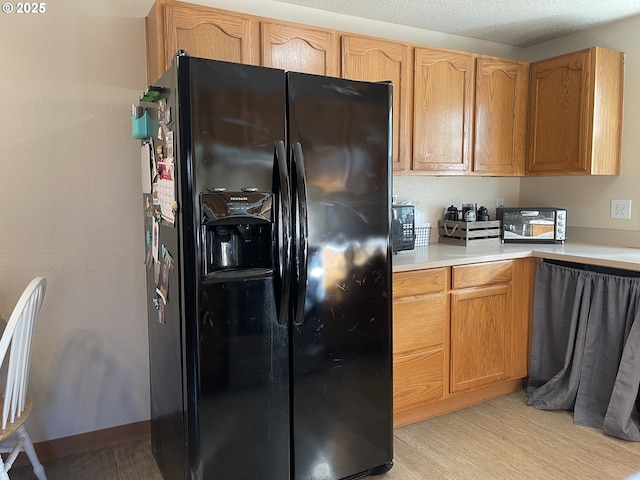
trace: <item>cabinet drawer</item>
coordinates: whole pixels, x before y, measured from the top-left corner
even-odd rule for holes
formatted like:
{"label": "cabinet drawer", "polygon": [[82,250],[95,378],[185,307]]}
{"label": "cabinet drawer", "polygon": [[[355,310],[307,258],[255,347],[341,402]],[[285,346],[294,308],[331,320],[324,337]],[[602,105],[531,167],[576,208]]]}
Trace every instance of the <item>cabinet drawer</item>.
{"label": "cabinet drawer", "polygon": [[446,268],[436,268],[431,269],[397,273],[393,274],[393,297],[411,296],[444,291],[446,278]]}
{"label": "cabinet drawer", "polygon": [[437,400],[443,397],[445,387],[444,382],[444,352],[442,348],[424,353],[402,357],[394,360],[393,375],[393,386],[394,412],[407,411],[433,400]]}
{"label": "cabinet drawer", "polygon": [[393,352],[394,356],[412,353],[442,345],[444,341],[446,306],[446,298],[444,294],[433,294],[429,296],[417,299],[395,300],[393,307]]}
{"label": "cabinet drawer", "polygon": [[477,264],[454,266],[452,270],[452,288],[456,289],[506,283],[510,283],[512,279],[512,260],[501,261]]}

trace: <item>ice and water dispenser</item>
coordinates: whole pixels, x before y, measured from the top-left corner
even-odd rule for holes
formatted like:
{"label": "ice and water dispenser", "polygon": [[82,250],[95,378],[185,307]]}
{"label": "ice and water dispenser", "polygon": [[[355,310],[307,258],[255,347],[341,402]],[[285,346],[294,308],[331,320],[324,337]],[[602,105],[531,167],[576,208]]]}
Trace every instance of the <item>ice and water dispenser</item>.
{"label": "ice and water dispenser", "polygon": [[205,193],[201,194],[202,236],[202,256],[205,275],[247,269],[272,269],[272,194],[261,192],[224,192]]}

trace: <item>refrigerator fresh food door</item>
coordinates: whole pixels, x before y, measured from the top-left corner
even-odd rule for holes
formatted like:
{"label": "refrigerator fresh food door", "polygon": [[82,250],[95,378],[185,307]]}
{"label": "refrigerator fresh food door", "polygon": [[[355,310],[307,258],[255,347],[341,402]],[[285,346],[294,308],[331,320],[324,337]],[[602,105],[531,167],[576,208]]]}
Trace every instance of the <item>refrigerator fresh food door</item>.
{"label": "refrigerator fresh food door", "polygon": [[289,72],[288,77],[289,127],[294,235],[294,259],[296,284],[292,296],[292,406],[295,479],[341,479],[365,473],[381,473],[392,466],[391,265],[390,228],[390,84],[358,82]]}

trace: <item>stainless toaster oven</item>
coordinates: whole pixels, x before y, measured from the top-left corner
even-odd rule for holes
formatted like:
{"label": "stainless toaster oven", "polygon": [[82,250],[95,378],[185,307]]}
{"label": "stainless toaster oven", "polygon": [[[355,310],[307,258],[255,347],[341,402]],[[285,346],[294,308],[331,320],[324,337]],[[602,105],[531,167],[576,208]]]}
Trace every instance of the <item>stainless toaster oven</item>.
{"label": "stainless toaster oven", "polygon": [[501,238],[503,243],[565,243],[566,237],[567,213],[566,209],[551,207],[501,207],[496,209],[496,219],[501,221]]}

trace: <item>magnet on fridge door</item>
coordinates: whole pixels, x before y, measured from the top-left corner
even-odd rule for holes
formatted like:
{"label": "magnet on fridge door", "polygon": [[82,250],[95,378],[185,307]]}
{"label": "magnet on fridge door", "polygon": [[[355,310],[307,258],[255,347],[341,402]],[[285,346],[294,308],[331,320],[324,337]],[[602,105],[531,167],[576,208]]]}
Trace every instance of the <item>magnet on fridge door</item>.
{"label": "magnet on fridge door", "polygon": [[171,131],[167,131],[165,135],[166,141],[166,156],[169,157],[173,157],[174,155],[174,149],[173,132]]}
{"label": "magnet on fridge door", "polygon": [[140,101],[145,102],[152,102],[157,101],[165,96],[163,93],[163,87],[150,86],[140,99]]}
{"label": "magnet on fridge door", "polygon": [[152,161],[152,153],[151,146],[148,142],[144,142],[141,148],[141,158],[142,190],[144,194],[150,194],[152,189],[152,176],[153,176],[151,167]]}
{"label": "magnet on fridge door", "polygon": [[154,122],[153,121],[146,111],[139,118],[134,115],[131,116],[132,130],[132,137],[136,139],[145,139],[150,137],[154,126]]}

